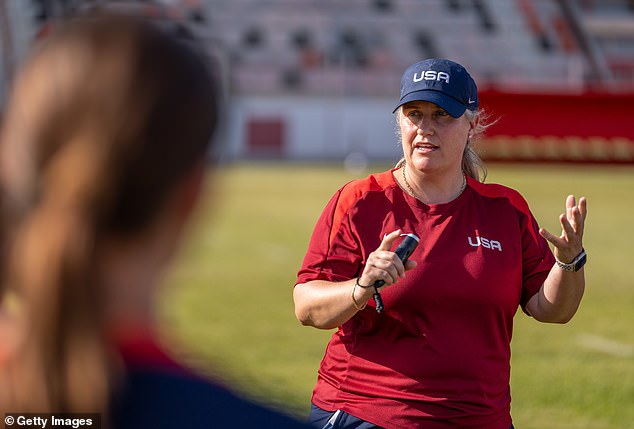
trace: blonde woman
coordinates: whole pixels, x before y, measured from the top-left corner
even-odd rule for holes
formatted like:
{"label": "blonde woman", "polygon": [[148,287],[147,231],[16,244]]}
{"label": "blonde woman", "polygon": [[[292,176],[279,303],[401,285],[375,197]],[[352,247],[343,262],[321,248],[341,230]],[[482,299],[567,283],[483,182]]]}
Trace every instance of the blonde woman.
{"label": "blonde woman", "polygon": [[[559,237],[539,228],[521,194],[501,185],[481,183],[483,166],[471,145],[485,127],[475,82],[463,66],[447,59],[428,59],[409,66],[402,75],[400,97],[395,109],[404,158],[391,170],[348,183],[332,197],[318,220],[294,289],[295,313],[300,323],[320,329],[337,329],[326,349],[312,398],[311,423],[320,428],[403,428],[444,429],[455,428],[508,429],[513,426],[510,414],[510,345],[514,315],[519,307],[538,321],[565,323],[574,315],[583,295],[585,253],[581,242],[586,214],[585,197],[577,204],[573,196],[566,198],[566,213],[560,217],[563,232]],[[402,234],[414,234],[421,238],[417,248],[404,265],[394,252]],[[384,311],[377,314],[377,290],[384,303]],[[548,241],[554,246],[554,256],[549,248]]]}

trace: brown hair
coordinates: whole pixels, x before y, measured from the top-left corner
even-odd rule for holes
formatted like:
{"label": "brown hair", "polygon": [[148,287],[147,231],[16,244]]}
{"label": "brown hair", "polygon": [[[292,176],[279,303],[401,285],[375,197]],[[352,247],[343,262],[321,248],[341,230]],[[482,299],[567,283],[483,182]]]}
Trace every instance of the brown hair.
{"label": "brown hair", "polygon": [[104,294],[97,259],[104,237],[131,237],[142,232],[156,216],[174,186],[205,159],[216,123],[217,93],[209,62],[191,41],[178,39],[157,24],[129,16],[94,13],[68,21],[38,48],[19,75],[7,109],[0,149],[5,237],[12,230],[12,241],[5,282],[9,292],[18,298],[15,326],[21,328],[22,343],[0,371],[0,402],[6,411],[37,412],[105,411],[112,388],[112,361],[106,337],[101,301]]}

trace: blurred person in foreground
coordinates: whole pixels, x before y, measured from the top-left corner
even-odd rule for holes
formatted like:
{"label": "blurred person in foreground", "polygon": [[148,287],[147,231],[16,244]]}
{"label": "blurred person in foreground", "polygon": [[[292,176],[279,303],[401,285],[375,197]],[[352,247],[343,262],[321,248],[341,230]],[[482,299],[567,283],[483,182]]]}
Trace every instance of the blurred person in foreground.
{"label": "blurred person in foreground", "polygon": [[173,359],[158,342],[157,288],[176,251],[201,194],[211,139],[217,124],[219,103],[218,78],[209,60],[191,40],[177,39],[164,27],[139,17],[90,12],[63,24],[37,48],[18,77],[7,108],[0,144],[0,175],[5,233],[9,246],[4,283],[0,383],[0,407],[3,412],[59,413],[68,412],[101,413],[108,428],[234,427],[294,428],[304,426],[281,414],[242,399],[227,388],[205,378]]}
{"label": "blurred person in foreground", "polygon": [[[319,428],[452,428],[507,429],[513,426],[510,414],[510,345],[514,315],[519,307],[540,322],[566,323],[574,316],[583,295],[585,253],[581,242],[586,214],[586,199],[568,196],[560,220],[563,231],[559,237],[539,228],[521,194],[500,184],[483,184],[484,166],[471,145],[486,127],[484,111],[478,109],[477,86],[463,66],[445,59],[428,59],[409,66],[402,76],[400,98],[395,110],[404,158],[391,170],[347,183],[333,196],[317,222],[294,289],[295,314],[302,324],[322,329],[336,329],[322,360],[312,398],[310,423]],[[420,236],[420,243],[405,266],[393,251],[404,233]],[[386,282],[379,290],[386,310],[377,315],[373,284],[378,281]],[[554,256],[547,243],[554,245]]]}

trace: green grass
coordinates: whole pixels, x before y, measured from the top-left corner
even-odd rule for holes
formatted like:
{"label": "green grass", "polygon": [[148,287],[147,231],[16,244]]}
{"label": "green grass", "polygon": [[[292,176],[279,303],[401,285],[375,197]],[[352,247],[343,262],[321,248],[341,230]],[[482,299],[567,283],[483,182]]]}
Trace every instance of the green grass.
{"label": "green grass", "polygon": [[[203,371],[213,372],[250,396],[300,416],[307,413],[318,366],[331,333],[300,326],[293,316],[292,288],[315,222],[330,196],[345,182],[361,175],[347,172],[337,166],[318,166],[291,164],[243,164],[221,170],[213,178],[208,197],[199,210],[189,237],[168,278],[162,302],[163,318],[174,347]],[[504,183],[517,189],[526,197],[539,223],[554,232],[559,232],[557,216],[563,211],[565,196],[570,193],[587,195],[589,211],[584,243],[589,256],[586,295],[577,316],[568,325],[544,325],[518,312],[512,346],[512,412],[517,429],[615,429],[634,428],[634,286],[631,246],[634,241],[634,167],[491,165],[487,182]],[[614,342],[626,352],[620,355],[586,345],[589,335]]]}

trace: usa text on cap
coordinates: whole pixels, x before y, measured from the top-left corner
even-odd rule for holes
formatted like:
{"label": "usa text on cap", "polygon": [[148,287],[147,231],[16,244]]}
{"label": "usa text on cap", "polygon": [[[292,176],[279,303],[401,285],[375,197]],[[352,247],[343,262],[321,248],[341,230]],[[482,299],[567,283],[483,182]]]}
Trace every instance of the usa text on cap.
{"label": "usa text on cap", "polygon": [[463,66],[447,59],[432,58],[424,60],[411,65],[406,69],[401,79],[400,94],[400,100],[393,113],[402,105],[412,101],[426,101],[431,102],[441,107],[453,117],[460,117],[467,109],[475,111],[478,107],[477,87],[471,76]]}

